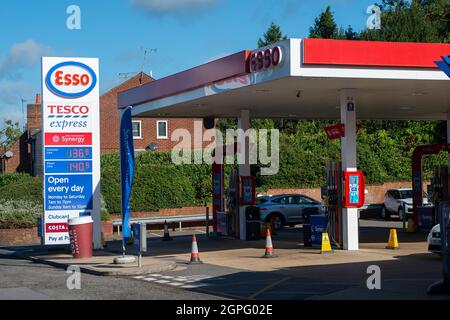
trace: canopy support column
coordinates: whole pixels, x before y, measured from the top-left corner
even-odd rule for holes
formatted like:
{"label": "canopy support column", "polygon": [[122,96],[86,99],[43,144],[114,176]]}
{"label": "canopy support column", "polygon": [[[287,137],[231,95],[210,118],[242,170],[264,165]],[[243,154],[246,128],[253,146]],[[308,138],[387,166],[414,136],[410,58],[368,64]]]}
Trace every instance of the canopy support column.
{"label": "canopy support column", "polygon": [[[447,120],[446,125],[447,127],[446,126],[447,132],[447,143],[450,144],[450,113],[447,113]],[[448,153],[448,167],[450,170],[450,153]],[[450,175],[450,171],[449,169],[449,173]]]}
{"label": "canopy support column", "polygon": [[[250,176],[251,174],[249,158],[249,139],[246,137],[244,145],[238,146],[238,152],[244,152],[245,156],[245,163],[239,163],[239,176]],[[245,214],[246,206],[239,205],[239,236],[240,240],[246,240],[246,218]],[[250,114],[249,110],[241,110],[239,114],[238,121],[238,129],[242,129],[245,133],[250,127]]]}
{"label": "canopy support column", "polygon": [[[354,90],[350,89],[342,89],[340,92],[341,123],[345,125],[345,136],[341,138],[341,147],[342,169],[344,171],[357,171],[356,158],[356,104],[354,96]],[[359,235],[358,212],[358,208],[343,208],[342,213],[343,250],[359,250]]]}

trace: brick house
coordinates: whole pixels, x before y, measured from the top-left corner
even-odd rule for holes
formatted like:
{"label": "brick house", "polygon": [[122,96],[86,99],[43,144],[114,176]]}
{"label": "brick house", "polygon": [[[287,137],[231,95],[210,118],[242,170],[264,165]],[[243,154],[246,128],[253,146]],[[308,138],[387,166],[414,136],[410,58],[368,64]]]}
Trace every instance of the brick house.
{"label": "brick house", "polygon": [[[201,121],[203,119],[191,119],[137,118],[133,118],[133,125],[134,145],[136,151],[143,151],[152,144],[156,144],[158,151],[169,151],[179,142],[171,142],[170,137],[172,132],[177,129],[187,129],[193,138],[194,124],[194,120]],[[120,117],[117,104],[117,93],[127,90],[145,83],[152,82],[154,79],[144,73],[140,73],[107,92],[100,97],[100,107],[101,153],[105,154],[118,152],[119,148],[119,133]]]}
{"label": "brick house", "polygon": [[[41,138],[42,122],[42,108],[39,95],[36,95],[36,103],[27,105],[27,118],[26,131],[19,140],[8,150],[0,150],[0,160],[1,172],[9,173],[14,172],[25,172],[35,175],[42,175],[42,142]],[[145,151],[151,144],[155,145],[157,151],[169,151],[179,142],[171,142],[170,137],[172,132],[177,129],[188,129],[193,139],[194,125],[194,121],[202,121],[202,119],[192,119],[185,118],[181,119],[147,118],[133,118],[133,131],[135,150],[137,152]],[[119,136],[120,116],[117,105],[117,94],[122,91],[153,81],[154,79],[144,73],[140,73],[106,92],[100,98],[100,136],[101,154],[109,154],[119,152]],[[11,151],[13,155],[10,159],[5,156],[6,151]],[[193,147],[193,140],[191,144]]]}

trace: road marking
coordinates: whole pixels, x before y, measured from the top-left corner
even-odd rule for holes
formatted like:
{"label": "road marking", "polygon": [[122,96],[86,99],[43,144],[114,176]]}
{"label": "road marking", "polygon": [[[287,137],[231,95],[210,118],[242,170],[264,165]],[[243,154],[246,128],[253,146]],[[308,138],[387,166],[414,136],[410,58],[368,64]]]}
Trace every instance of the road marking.
{"label": "road marking", "polygon": [[141,279],[145,278],[145,276],[135,276],[134,279]]}
{"label": "road marking", "polygon": [[162,237],[164,236],[154,233],[151,232],[148,234],[153,235],[158,237]]}
{"label": "road marking", "polygon": [[175,286],[180,286],[184,283],[178,282],[171,282],[167,284],[170,284],[168,285]]}
{"label": "road marking", "polygon": [[146,278],[142,280],[149,281],[154,281],[158,279],[155,278]]}
{"label": "road marking", "polygon": [[285,277],[280,280],[269,285],[260,290],[248,297],[250,299],[254,299],[259,295],[282,283],[288,280],[288,279],[292,279],[289,277]]}
{"label": "road marking", "polygon": [[157,280],[153,282],[157,283],[164,284],[171,282],[167,280]]}
{"label": "road marking", "polygon": [[199,284],[196,284],[198,285],[184,285],[180,287],[186,289],[191,289],[198,288],[203,285]]}
{"label": "road marking", "polygon": [[172,279],[175,277],[171,276],[161,276],[161,278],[166,279]]}

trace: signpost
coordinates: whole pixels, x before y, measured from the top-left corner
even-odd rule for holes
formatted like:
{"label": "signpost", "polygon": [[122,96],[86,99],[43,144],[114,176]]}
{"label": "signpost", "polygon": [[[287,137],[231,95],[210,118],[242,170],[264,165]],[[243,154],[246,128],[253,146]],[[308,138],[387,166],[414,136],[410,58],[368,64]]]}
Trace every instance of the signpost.
{"label": "signpost", "polygon": [[67,224],[69,218],[90,214],[94,221],[94,249],[101,249],[100,190],[100,143],[99,120],[99,60],[94,58],[66,58],[44,57],[42,61],[43,133],[44,199],[44,216],[43,241],[45,245],[58,245],[70,243]]}

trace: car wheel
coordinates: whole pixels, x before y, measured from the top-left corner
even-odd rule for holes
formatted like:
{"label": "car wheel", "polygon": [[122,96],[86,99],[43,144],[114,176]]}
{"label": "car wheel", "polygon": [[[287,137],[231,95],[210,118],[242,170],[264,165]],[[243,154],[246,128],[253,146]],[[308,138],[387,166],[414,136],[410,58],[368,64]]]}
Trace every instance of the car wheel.
{"label": "car wheel", "polygon": [[274,226],[276,230],[278,230],[282,228],[285,223],[284,224],[284,219],[282,215],[280,214],[270,214],[266,220],[266,222],[271,222],[272,218],[274,221]]}
{"label": "car wheel", "polygon": [[404,220],[404,211],[402,207],[399,207],[398,212],[399,220],[402,221]]}
{"label": "car wheel", "polygon": [[390,215],[388,211],[384,205],[383,205],[381,209],[381,218],[385,220],[389,219],[390,217]]}

